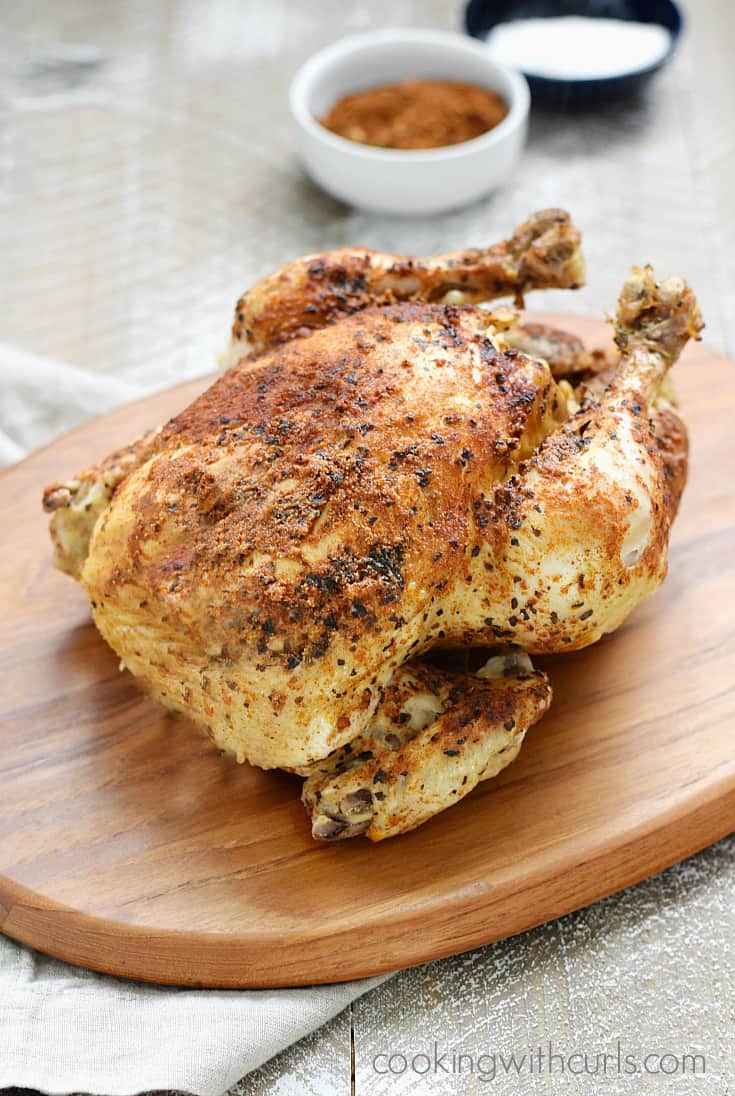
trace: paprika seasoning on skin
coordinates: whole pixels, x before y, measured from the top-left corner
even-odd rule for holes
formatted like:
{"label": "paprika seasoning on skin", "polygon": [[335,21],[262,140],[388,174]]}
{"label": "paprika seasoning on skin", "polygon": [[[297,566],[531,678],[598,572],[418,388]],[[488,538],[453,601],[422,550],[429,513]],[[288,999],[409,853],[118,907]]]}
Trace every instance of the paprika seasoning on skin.
{"label": "paprika seasoning on skin", "polygon": [[509,112],[506,103],[492,90],[475,85],[445,81],[416,79],[393,84],[387,84],[346,95],[337,101],[320,121],[330,131],[346,139],[374,146],[406,150],[444,147],[473,139],[497,126]]}

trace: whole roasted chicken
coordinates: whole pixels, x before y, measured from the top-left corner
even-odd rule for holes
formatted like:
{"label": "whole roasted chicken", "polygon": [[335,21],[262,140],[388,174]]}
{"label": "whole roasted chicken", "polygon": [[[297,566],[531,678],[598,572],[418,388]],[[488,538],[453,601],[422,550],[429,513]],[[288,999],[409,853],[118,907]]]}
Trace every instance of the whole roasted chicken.
{"label": "whole roasted chicken", "polygon": [[[534,215],[504,243],[423,261],[350,248],[298,260],[260,282],[237,303],[229,370],[178,416],[100,464],[45,492],[58,566],[82,582],[99,630],[127,667],[157,699],[201,723],[220,749],[262,768],[280,767],[306,776],[303,793],[315,838],[336,839],[363,833],[375,841],[410,829],[457,801],[516,757],[526,732],[551,703],[550,685],[528,656],[581,649],[617,627],[664,578],[669,530],[686,477],[687,437],[666,376],[687,340],[702,327],[696,300],[681,278],[658,282],[649,268],[634,269],[621,291],[616,322],[617,355],[590,352],[567,334],[524,323],[512,308],[482,309],[476,303],[547,287],[574,288],[584,280],[578,233],[565,213],[554,209]],[[486,663],[474,674],[438,663],[433,653],[451,648],[489,648]]]}

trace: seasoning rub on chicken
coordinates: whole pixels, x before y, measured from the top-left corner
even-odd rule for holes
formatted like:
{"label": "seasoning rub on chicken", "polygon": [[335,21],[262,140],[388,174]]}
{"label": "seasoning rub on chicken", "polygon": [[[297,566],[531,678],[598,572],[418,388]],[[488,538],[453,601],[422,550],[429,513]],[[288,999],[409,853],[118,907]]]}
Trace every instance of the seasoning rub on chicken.
{"label": "seasoning rub on chicken", "polygon": [[[375,841],[409,830],[457,801],[516,757],[527,729],[544,714],[552,697],[546,675],[533,669],[529,655],[580,649],[615,629],[664,578],[669,531],[686,477],[687,439],[666,376],[687,340],[702,328],[696,300],[681,278],[658,282],[649,268],[634,269],[621,291],[616,323],[617,358],[596,356],[562,333],[527,325],[508,307],[490,313],[475,303],[546,287],[575,287],[584,280],[578,233],[566,213],[552,209],[535,215],[495,247],[420,260],[347,249],[296,261],[256,285],[237,304],[230,369],[182,413],[107,460],[45,493],[58,565],[82,582],[100,633],[153,696],[203,725],[219,748],[262,768],[280,767],[306,776],[303,795],[315,838],[332,841],[362,833]],[[476,674],[442,668],[431,659],[437,649],[474,647],[495,651]]]}

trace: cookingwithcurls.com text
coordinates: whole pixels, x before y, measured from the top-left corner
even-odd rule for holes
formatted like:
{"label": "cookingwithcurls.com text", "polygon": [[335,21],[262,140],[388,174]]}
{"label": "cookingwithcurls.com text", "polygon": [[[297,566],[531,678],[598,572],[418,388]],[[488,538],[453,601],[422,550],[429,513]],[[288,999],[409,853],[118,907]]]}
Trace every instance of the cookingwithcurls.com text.
{"label": "cookingwithcurls.com text", "polygon": [[474,1052],[446,1047],[436,1041],[427,1048],[391,1050],[374,1055],[371,1065],[376,1074],[397,1076],[407,1074],[417,1077],[430,1075],[471,1076],[482,1082],[491,1082],[507,1077],[576,1076],[626,1076],[645,1075],[666,1077],[679,1076],[702,1076],[706,1074],[706,1059],[703,1053],[665,1049],[633,1050],[619,1042],[609,1049],[589,1048],[559,1049],[550,1042],[543,1046],[505,1052],[485,1050]]}

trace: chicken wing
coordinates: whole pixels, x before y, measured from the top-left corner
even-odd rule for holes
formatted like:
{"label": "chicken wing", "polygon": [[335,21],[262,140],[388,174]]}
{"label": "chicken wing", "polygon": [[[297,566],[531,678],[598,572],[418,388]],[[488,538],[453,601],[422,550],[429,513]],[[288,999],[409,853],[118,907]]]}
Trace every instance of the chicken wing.
{"label": "chicken wing", "polygon": [[364,833],[375,842],[410,830],[465,797],[479,782],[496,775],[518,755],[527,729],[545,713],[552,697],[547,675],[534,670],[527,655],[513,653],[492,658],[475,674],[451,673],[419,660],[399,668],[386,688],[367,732],[314,766],[303,787],[302,800],[312,820],[312,835],[321,840],[342,839]]}

